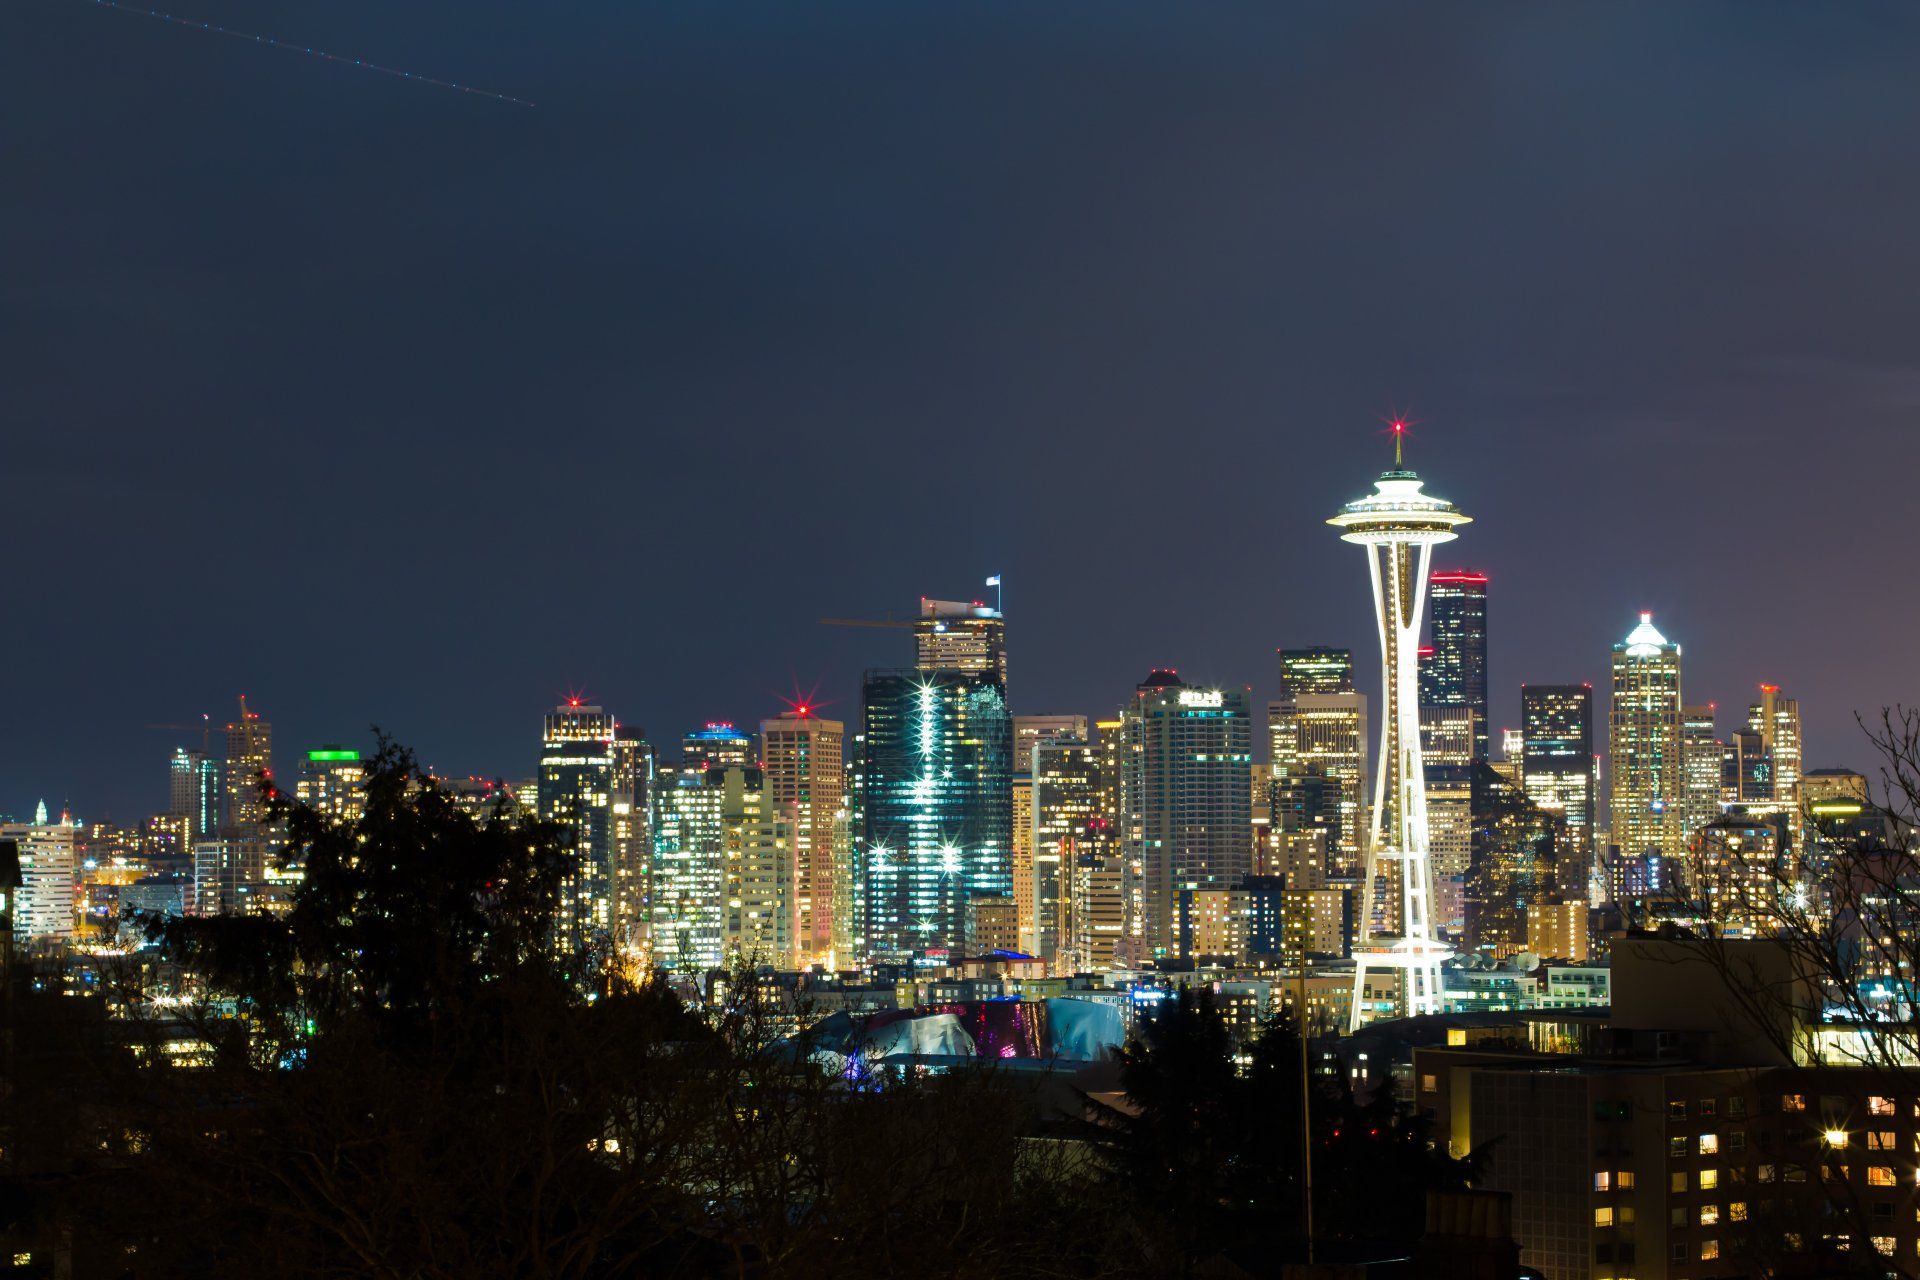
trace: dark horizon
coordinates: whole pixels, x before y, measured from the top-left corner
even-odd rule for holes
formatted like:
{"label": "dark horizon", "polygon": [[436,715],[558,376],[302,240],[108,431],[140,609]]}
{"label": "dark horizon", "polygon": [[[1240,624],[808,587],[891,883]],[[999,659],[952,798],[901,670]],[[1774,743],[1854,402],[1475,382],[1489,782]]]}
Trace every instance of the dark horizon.
{"label": "dark horizon", "polygon": [[1516,723],[1521,683],[1593,683],[1602,745],[1608,650],[1646,609],[1685,653],[1684,694],[1736,724],[1763,680],[1801,701],[1808,768],[1873,765],[1852,714],[1919,700],[1908,653],[1920,611],[1889,565],[1912,536],[1880,481],[1920,463],[1912,86],[1920,13],[1903,6],[1346,6],[1324,11],[1246,2],[1179,14],[1149,4],[587,7],[557,14],[508,3],[328,6],[195,0],[189,16],[535,101],[528,109],[67,0],[27,0],[0,13],[0,94],[14,119],[3,208],[17,264],[4,288],[13,582],[0,809],[27,817],[36,801],[125,822],[163,808],[171,734],[142,726],[230,716],[240,692],[272,723],[283,772],[310,745],[365,742],[375,722],[449,774],[530,774],[544,710],[577,690],[666,743],[709,718],[752,726],[816,683],[827,715],[856,720],[860,670],[906,661],[904,635],[816,626],[817,617],[904,616],[921,596],[968,598],[1005,575],[1013,710],[1108,715],[1152,665],[1274,696],[1276,647],[1352,647],[1376,702],[1377,659],[1362,559],[1323,522],[1387,464],[1386,414],[1417,418],[1407,463],[1475,520],[1434,561],[1489,573],[1492,731]]}

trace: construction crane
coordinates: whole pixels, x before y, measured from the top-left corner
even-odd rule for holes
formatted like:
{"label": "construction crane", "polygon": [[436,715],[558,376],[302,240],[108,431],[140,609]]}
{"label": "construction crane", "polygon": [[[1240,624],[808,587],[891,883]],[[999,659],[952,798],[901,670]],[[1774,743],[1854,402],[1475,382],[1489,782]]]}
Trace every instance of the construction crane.
{"label": "construction crane", "polygon": [[910,620],[897,620],[890,616],[885,619],[822,618],[818,620],[818,625],[889,629],[912,629],[916,623]]}
{"label": "construction crane", "polygon": [[195,726],[189,724],[151,723],[143,727],[148,730],[170,730],[190,732],[194,728],[198,727],[202,735],[202,748],[201,753],[204,758],[209,749],[210,731],[210,716],[203,712],[201,725]]}

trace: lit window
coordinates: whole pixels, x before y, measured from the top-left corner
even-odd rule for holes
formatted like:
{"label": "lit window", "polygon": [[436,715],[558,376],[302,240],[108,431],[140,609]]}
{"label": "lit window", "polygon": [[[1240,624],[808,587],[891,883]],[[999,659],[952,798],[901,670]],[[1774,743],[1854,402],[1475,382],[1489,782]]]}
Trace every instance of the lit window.
{"label": "lit window", "polygon": [[1610,1206],[1599,1206],[1594,1209],[1593,1214],[1594,1227],[1610,1227],[1614,1225],[1614,1209]]}
{"label": "lit window", "polygon": [[1676,1171],[1670,1174],[1670,1191],[1676,1193],[1682,1193],[1688,1190],[1688,1174],[1684,1171]]}
{"label": "lit window", "polygon": [[1894,1100],[1890,1097],[1880,1096],[1869,1096],[1868,1101],[1868,1114],[1876,1116],[1891,1116],[1895,1114]]}
{"label": "lit window", "polygon": [[1896,1134],[1892,1131],[1869,1131],[1867,1135],[1867,1146],[1870,1151],[1892,1151],[1896,1149]]}
{"label": "lit window", "polygon": [[1711,1133],[1703,1133],[1698,1136],[1698,1153],[1702,1155],[1714,1155],[1719,1153],[1719,1144],[1718,1135]]}
{"label": "lit window", "polygon": [[1688,1139],[1684,1136],[1674,1136],[1669,1139],[1669,1149],[1670,1157],[1681,1158],[1688,1154]]}
{"label": "lit window", "polygon": [[1718,1170],[1713,1168],[1707,1168],[1699,1171],[1698,1176],[1698,1188],[1702,1190],[1712,1190],[1718,1187]]}
{"label": "lit window", "polygon": [[1892,1256],[1896,1248],[1896,1239],[1891,1236],[1872,1236],[1871,1240],[1876,1251],[1885,1256]]}
{"label": "lit window", "polygon": [[1431,1093],[1437,1092],[1437,1075],[1430,1073],[1424,1073],[1421,1079],[1422,1092]]}
{"label": "lit window", "polygon": [[1700,1206],[1698,1221],[1701,1226],[1717,1225],[1720,1217],[1718,1205],[1712,1204]]}
{"label": "lit window", "polygon": [[1611,1174],[1605,1170],[1593,1173],[1594,1191],[1603,1192],[1611,1190]]}
{"label": "lit window", "polygon": [[1688,1113],[1686,1101],[1669,1101],[1669,1119],[1685,1119]]}
{"label": "lit window", "polygon": [[1720,1255],[1718,1242],[1715,1238],[1701,1241],[1700,1250],[1700,1260],[1717,1260]]}
{"label": "lit window", "polygon": [[1891,1187],[1896,1185],[1894,1170],[1889,1166],[1869,1166],[1867,1174],[1867,1181],[1870,1186],[1881,1187]]}
{"label": "lit window", "polygon": [[1804,1112],[1806,1108],[1806,1098],[1804,1094],[1786,1094],[1782,1096],[1781,1109],[1788,1112]]}
{"label": "lit window", "polygon": [[1728,1204],[1728,1217],[1730,1221],[1737,1222],[1747,1221],[1747,1204],[1743,1201],[1735,1201]]}

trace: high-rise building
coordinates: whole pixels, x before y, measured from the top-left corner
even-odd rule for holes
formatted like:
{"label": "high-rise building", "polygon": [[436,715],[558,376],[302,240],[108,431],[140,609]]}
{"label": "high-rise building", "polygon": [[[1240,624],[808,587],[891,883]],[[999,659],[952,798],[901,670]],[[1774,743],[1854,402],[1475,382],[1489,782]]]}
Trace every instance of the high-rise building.
{"label": "high-rise building", "polygon": [[[1062,952],[1073,951],[1063,967],[1084,968],[1092,965],[1091,945],[1076,946],[1073,940],[1073,875],[1079,858],[1117,862],[1102,800],[1101,776],[1097,749],[1086,737],[1076,741],[1056,737],[1036,743],[1032,779],[1032,832],[1035,933],[1033,954],[1052,965],[1060,965]],[[1116,909],[1110,913],[1117,932],[1121,913]],[[1105,948],[1111,962],[1111,939]]]}
{"label": "high-rise building", "polygon": [[1323,647],[1312,647],[1301,649],[1279,649],[1281,700],[1286,701],[1303,695],[1316,694],[1346,694],[1354,692],[1353,657],[1350,649]]}
{"label": "high-rise building", "polygon": [[1653,854],[1676,858],[1684,848],[1685,786],[1680,646],[1669,642],[1652,624],[1650,613],[1643,613],[1632,632],[1612,649],[1612,698],[1609,719],[1609,754],[1611,762],[1611,834],[1624,857],[1639,858]]}
{"label": "high-rise building", "polygon": [[564,829],[574,862],[564,882],[556,922],[556,945],[564,955],[577,955],[610,939],[613,920],[613,785],[615,717],[598,706],[573,698],[546,714],[539,761],[537,788],[539,817]]}
{"label": "high-rise building", "polygon": [[[1499,960],[1527,949],[1529,911],[1541,904],[1576,898],[1585,906],[1586,859],[1568,848],[1567,826],[1561,812],[1544,810],[1531,802],[1526,792],[1490,769],[1477,768],[1474,774],[1472,855],[1466,895],[1465,937],[1469,946]],[[1563,872],[1577,881],[1578,894],[1560,894],[1558,885]]]}
{"label": "high-rise building", "polygon": [[638,968],[649,959],[650,921],[648,899],[652,859],[651,788],[656,772],[654,753],[642,729],[617,725],[611,745],[611,770],[609,779],[611,900],[609,922],[610,941],[615,955],[625,967]]}
{"label": "high-rise building", "polygon": [[1368,706],[1366,695],[1350,691],[1303,693],[1268,704],[1269,731],[1275,780],[1317,771],[1338,785],[1339,822],[1329,847],[1330,873],[1341,877],[1358,875],[1366,845],[1368,766],[1367,762]]}
{"label": "high-rise building", "polygon": [[707,768],[704,761],[661,768],[651,789],[653,841],[648,902],[650,953],[654,967],[697,973],[719,966],[724,960],[728,926],[727,774],[733,773],[744,809],[745,776],[741,766]]}
{"label": "high-rise building", "polygon": [[1526,949],[1541,957],[1583,964],[1587,962],[1589,953],[1588,905],[1583,901],[1531,903],[1526,912]]}
{"label": "high-rise building", "polygon": [[337,822],[349,824],[357,822],[365,811],[367,768],[357,750],[330,744],[307,751],[295,789],[298,802]]}
{"label": "high-rise building", "polygon": [[1180,891],[1233,888],[1251,872],[1251,701],[1245,690],[1189,687],[1171,670],[1155,670],[1137,687],[1133,700],[1122,709],[1121,814],[1129,861],[1139,866],[1141,960],[1180,955],[1177,913]]}
{"label": "high-rise building", "polygon": [[689,759],[657,771],[652,787],[653,843],[648,903],[650,960],[656,968],[698,973],[738,958],[777,968],[793,968],[798,958],[797,864],[792,809],[772,803],[766,774],[757,766]]}
{"label": "high-rise building", "polygon": [[175,748],[170,767],[169,816],[181,820],[181,839],[188,846],[217,832],[222,824],[225,792],[222,780],[221,762],[211,758],[203,751]]}
{"label": "high-rise building", "polygon": [[1419,697],[1422,706],[1464,706],[1476,713],[1473,762],[1488,760],[1487,579],[1485,574],[1464,570],[1431,573],[1429,580],[1432,643],[1430,658],[1419,666]]}
{"label": "high-rise building", "polygon": [[750,767],[757,764],[754,740],[729,721],[711,721],[682,737],[682,764],[699,767]]}
{"label": "high-rise building", "polygon": [[1842,768],[1806,770],[1801,777],[1802,800],[1808,804],[1837,800],[1853,801],[1865,806],[1871,799],[1871,785],[1867,776],[1854,770]]}
{"label": "high-rise building", "polygon": [[1015,942],[1008,949],[1017,950],[1029,956],[1038,956],[1035,851],[1033,840],[1033,779],[1029,772],[1018,770],[1012,776],[1012,814],[1011,837],[1012,887]]}
{"label": "high-rise building", "polygon": [[[1757,729],[1734,729],[1727,741],[1721,744],[1722,760],[1720,799],[1723,807],[1733,806],[1750,815],[1773,813],[1775,791],[1771,756],[1766,748],[1764,736]],[[1687,832],[1689,838],[1698,833]]]}
{"label": "high-rise building", "polygon": [[1753,937],[1777,928],[1781,920],[1782,851],[1781,826],[1787,816],[1759,817],[1728,812],[1697,832],[1688,858],[1687,887],[1717,937]]}
{"label": "high-rise building", "polygon": [[256,915],[266,910],[269,840],[262,826],[230,827],[193,845],[193,912],[199,916]]}
{"label": "high-rise building", "polygon": [[1800,714],[1797,700],[1782,697],[1778,686],[1761,684],[1761,700],[1749,708],[1749,728],[1759,733],[1770,760],[1773,792],[1771,799],[1776,811],[1798,815],[1801,810],[1800,790],[1803,769],[1802,763]]}
{"label": "high-rise building", "polygon": [[1470,865],[1472,839],[1471,780],[1476,751],[1482,750],[1480,714],[1469,705],[1422,705],[1419,711],[1433,887],[1432,917],[1435,928],[1444,935],[1457,938],[1464,929],[1465,885]]}
{"label": "high-rise building", "polygon": [[0,823],[0,841],[13,841],[17,847],[21,884],[13,891],[12,930],[14,942],[23,943],[33,940],[70,941],[75,933],[76,871],[74,828],[63,814],[60,821],[50,821],[44,802],[40,803],[33,823]]}
{"label": "high-rise building", "polygon": [[1590,856],[1596,813],[1593,737],[1593,702],[1591,685],[1522,685],[1522,784],[1529,800],[1538,807],[1564,816],[1574,849],[1584,857]]}
{"label": "high-rise building", "polygon": [[1114,942],[1110,967],[1141,963],[1146,950],[1143,897],[1144,874],[1139,858],[1143,841],[1137,838],[1125,806],[1125,767],[1128,748],[1123,719],[1117,718],[1096,723],[1096,744],[1100,781],[1100,810],[1107,824],[1103,829],[1118,872],[1116,880],[1121,896],[1122,927]]}
{"label": "high-rise building", "polygon": [[1323,887],[1329,875],[1329,862],[1341,825],[1341,780],[1327,775],[1322,767],[1315,764],[1299,774],[1275,774],[1270,781],[1270,802],[1274,832],[1273,872],[1285,877],[1289,888]]}
{"label": "high-rise building", "polygon": [[267,793],[264,786],[272,777],[271,752],[272,735],[270,723],[248,709],[242,697],[240,718],[226,726],[226,759],[223,774],[226,791],[223,826],[237,830],[257,832],[267,824]]}
{"label": "high-rise building", "polygon": [[[862,827],[857,851],[863,871],[867,944],[874,954],[898,957],[934,951],[958,952],[967,945],[968,904],[974,897],[1012,896],[1012,731],[999,659],[991,655],[974,666],[869,671],[864,678],[859,798]],[[948,650],[955,661],[968,655]]]}
{"label": "high-rise building", "polygon": [[786,815],[769,802],[763,771],[757,767],[735,765],[707,770],[705,786],[721,788],[721,822],[725,853],[725,947],[727,958],[783,970],[795,968],[796,906],[796,863],[793,828]]}
{"label": "high-rise building", "polygon": [[1396,430],[1396,465],[1377,480],[1374,493],[1349,503],[1329,522],[1341,530],[1342,540],[1361,546],[1366,554],[1380,633],[1383,664],[1383,725],[1367,849],[1355,919],[1358,932],[1371,934],[1377,890],[1386,889],[1385,931],[1357,940],[1353,949],[1356,962],[1350,1025],[1356,1028],[1380,1008],[1366,999],[1368,971],[1389,971],[1399,978],[1395,1008],[1412,1016],[1441,1012],[1441,965],[1448,951],[1433,932],[1430,836],[1418,710],[1417,655],[1432,547],[1456,539],[1455,527],[1470,520],[1448,502],[1423,492],[1420,477],[1400,465]]}
{"label": "high-rise building", "polygon": [[1720,815],[1724,746],[1717,737],[1715,704],[1683,706],[1682,717],[1683,793],[1681,830],[1685,839],[1690,841],[1700,830]]}
{"label": "high-rise building", "polygon": [[922,599],[919,617],[914,626],[917,650],[916,668],[923,671],[954,670],[992,674],[1004,692],[1007,680],[1005,621],[999,612],[980,603]]}
{"label": "high-rise building", "polygon": [[1033,750],[1037,743],[1052,739],[1085,742],[1090,740],[1088,717],[1075,714],[1051,714],[1047,715],[1016,715],[1012,717],[1014,750],[1013,767],[1016,773],[1030,773],[1033,768]]}
{"label": "high-rise building", "polygon": [[1422,704],[1418,711],[1423,758],[1426,767],[1464,767],[1476,762],[1475,752],[1480,750],[1480,722],[1478,713],[1468,706]]}
{"label": "high-rise building", "polygon": [[770,801],[792,827],[795,850],[796,946],[802,965],[824,964],[837,957],[835,938],[836,826],[844,827],[845,727],[841,721],[820,718],[804,704],[761,723],[761,752]]}

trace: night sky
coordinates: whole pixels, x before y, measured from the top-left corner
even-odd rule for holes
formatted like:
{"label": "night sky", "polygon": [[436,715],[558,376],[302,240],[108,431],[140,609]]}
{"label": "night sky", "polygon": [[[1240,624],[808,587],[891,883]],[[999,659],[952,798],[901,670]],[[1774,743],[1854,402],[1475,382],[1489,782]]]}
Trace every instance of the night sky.
{"label": "night sky", "polygon": [[1388,461],[1385,414],[1418,418],[1408,462],[1476,519],[1444,559],[1492,574],[1494,729],[1516,722],[1520,682],[1606,681],[1608,651],[1645,607],[1684,649],[1688,701],[1717,700],[1724,732],[1764,679],[1802,700],[1811,766],[1869,763],[1853,712],[1915,700],[1911,490],[1920,450],[1920,9],[1908,4],[954,3],[165,0],[174,12],[536,101],[526,109],[70,0],[0,5],[0,399],[9,577],[0,694],[0,811],[49,804],[125,821],[162,808],[173,733],[144,725],[228,716],[242,691],[273,722],[280,755],[384,726],[447,772],[529,775],[545,708],[579,690],[664,741],[711,717],[753,723],[805,688],[857,719],[859,670],[911,660],[905,635],[818,627],[820,616],[878,616],[1006,576],[1015,711],[1110,713],[1152,664],[1273,694],[1276,645],[1353,645],[1377,679],[1363,558],[1322,522]]}

